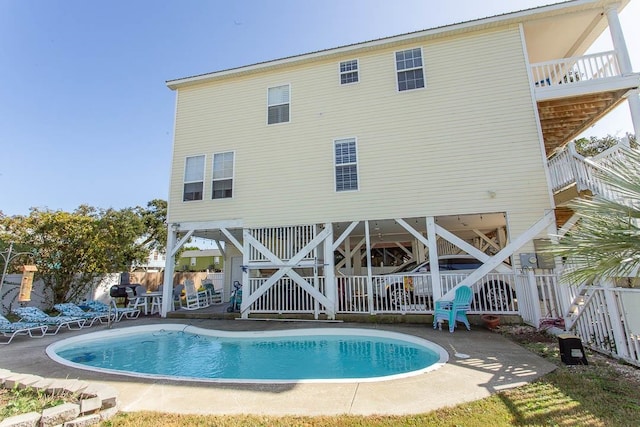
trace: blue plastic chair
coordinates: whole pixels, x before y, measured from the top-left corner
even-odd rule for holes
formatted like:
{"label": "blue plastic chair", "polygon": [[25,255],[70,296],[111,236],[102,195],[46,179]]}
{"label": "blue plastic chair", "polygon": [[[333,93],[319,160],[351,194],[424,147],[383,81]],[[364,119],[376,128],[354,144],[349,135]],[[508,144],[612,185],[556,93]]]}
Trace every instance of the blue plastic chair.
{"label": "blue plastic chair", "polygon": [[468,286],[462,286],[456,289],[454,299],[451,301],[440,300],[436,301],[433,322],[434,329],[441,327],[441,322],[446,320],[449,325],[449,332],[453,333],[457,322],[463,322],[468,330],[470,330],[470,325],[466,313],[470,308],[470,306],[473,295],[472,289]]}

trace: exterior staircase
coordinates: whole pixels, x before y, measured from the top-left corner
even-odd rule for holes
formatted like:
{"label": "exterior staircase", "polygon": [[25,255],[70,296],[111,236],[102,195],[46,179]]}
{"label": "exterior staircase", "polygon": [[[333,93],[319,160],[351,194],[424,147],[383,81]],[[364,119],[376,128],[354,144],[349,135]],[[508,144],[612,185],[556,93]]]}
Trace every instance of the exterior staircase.
{"label": "exterior staircase", "polygon": [[[568,144],[549,159],[548,164],[552,188],[556,204],[565,214],[557,215],[558,219],[561,215],[566,217],[567,209],[562,206],[577,197],[601,197],[610,200],[619,200],[623,197],[598,178],[604,167],[608,166],[613,161],[623,159],[626,151],[629,147],[628,139],[589,159],[577,153],[573,142]],[[565,327],[567,331],[572,329],[596,292],[591,284],[583,283],[577,286],[571,286],[568,291],[570,294],[566,300],[572,301],[565,313]],[[575,217],[566,222],[568,226],[575,221]]]}
{"label": "exterior staircase", "polygon": [[598,178],[603,168],[613,161],[624,157],[624,151],[629,148],[628,141],[616,145],[593,157],[588,158],[577,153],[573,141],[550,158],[548,164],[551,184],[557,206],[562,206],[577,196],[585,194],[602,197],[612,200],[619,199],[618,195]]}

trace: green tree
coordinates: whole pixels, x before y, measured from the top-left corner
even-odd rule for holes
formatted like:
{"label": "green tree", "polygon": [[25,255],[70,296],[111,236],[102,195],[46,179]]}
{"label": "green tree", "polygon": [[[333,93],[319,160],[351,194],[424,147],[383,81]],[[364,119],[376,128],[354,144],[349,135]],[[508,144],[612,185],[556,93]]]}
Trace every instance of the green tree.
{"label": "green tree", "polygon": [[[608,135],[604,137],[600,137],[592,136],[588,138],[582,138],[574,140],[576,151],[580,154],[586,157],[591,157],[596,155],[621,142],[622,139],[611,135]],[[637,143],[635,135],[627,133],[625,138],[627,138],[632,148],[637,148]]]}
{"label": "green tree", "polygon": [[599,178],[618,194],[611,200],[600,197],[578,200],[570,206],[580,218],[575,227],[566,234],[550,249],[552,253],[567,260],[566,267],[563,276],[566,280],[573,282],[593,281],[608,277],[621,277],[638,276],[640,261],[640,151],[631,149],[625,159],[614,160],[599,173]]}
{"label": "green tree", "polygon": [[149,249],[139,242],[146,231],[145,223],[135,209],[128,208],[119,211],[112,209],[98,209],[83,205],[71,213],[44,209],[32,208],[28,216],[0,217],[0,240],[7,242],[11,241],[34,253],[33,259],[38,269],[37,276],[43,280],[45,287],[45,296],[49,304],[82,298],[96,280],[108,273],[127,270],[133,262],[140,262],[148,257]]}
{"label": "green tree", "polygon": [[151,249],[157,249],[163,252],[166,250],[168,231],[166,222],[167,212],[167,201],[160,199],[154,199],[147,203],[147,208],[136,207],[137,214],[141,217],[146,229],[143,244]]}

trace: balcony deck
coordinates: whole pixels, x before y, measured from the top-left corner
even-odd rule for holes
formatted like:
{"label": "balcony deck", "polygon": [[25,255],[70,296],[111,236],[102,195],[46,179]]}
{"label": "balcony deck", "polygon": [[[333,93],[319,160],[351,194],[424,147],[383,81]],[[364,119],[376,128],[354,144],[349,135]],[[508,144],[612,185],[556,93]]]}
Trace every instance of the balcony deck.
{"label": "balcony deck", "polygon": [[550,154],[558,148],[563,146],[593,124],[626,99],[630,90],[637,89],[640,84],[640,75],[636,73],[625,75],[621,73],[614,50],[605,52],[538,63],[531,65],[532,78],[535,83],[535,93],[546,152]]}

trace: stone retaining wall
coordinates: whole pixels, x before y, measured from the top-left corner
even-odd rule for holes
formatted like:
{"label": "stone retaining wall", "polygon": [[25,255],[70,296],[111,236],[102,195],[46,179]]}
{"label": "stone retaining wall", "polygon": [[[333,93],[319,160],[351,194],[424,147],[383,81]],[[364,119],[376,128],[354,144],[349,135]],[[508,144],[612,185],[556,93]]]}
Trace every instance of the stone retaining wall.
{"label": "stone retaining wall", "polygon": [[97,424],[115,415],[118,411],[117,390],[109,385],[70,379],[48,379],[35,375],[15,373],[5,369],[0,369],[0,387],[8,389],[24,389],[28,388],[53,395],[67,392],[78,396],[79,403],[67,403],[43,410],[42,413],[32,412],[7,418],[0,422],[0,427],[32,426],[36,427],[63,426],[67,427],[76,426],[87,426]]}

